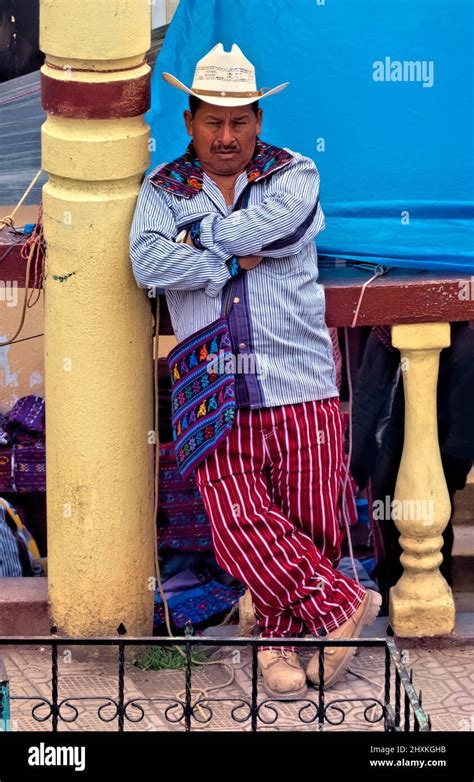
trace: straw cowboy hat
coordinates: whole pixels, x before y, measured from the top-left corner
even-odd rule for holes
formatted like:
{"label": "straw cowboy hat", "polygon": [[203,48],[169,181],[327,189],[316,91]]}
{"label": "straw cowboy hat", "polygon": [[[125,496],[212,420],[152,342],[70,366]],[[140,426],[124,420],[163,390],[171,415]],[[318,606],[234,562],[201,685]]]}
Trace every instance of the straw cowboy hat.
{"label": "straw cowboy hat", "polygon": [[243,106],[277,93],[287,87],[289,82],[284,83],[268,90],[256,88],[255,69],[253,65],[245,56],[239,47],[234,43],[229,53],[225,51],[222,43],[218,43],[198,62],[195,71],[192,87],[188,88],[172,74],[166,72],[162,73],[163,78],[171,85],[207,103],[222,106]]}

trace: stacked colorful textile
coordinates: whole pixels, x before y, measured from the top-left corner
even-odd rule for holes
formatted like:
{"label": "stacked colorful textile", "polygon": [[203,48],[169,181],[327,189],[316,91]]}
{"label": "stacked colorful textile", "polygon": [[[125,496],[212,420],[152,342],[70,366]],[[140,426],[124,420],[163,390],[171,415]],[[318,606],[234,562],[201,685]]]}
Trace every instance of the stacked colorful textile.
{"label": "stacked colorful textile", "polygon": [[[212,579],[191,589],[186,590],[168,599],[168,603],[172,624],[178,631],[183,631],[188,621],[192,626],[193,630],[199,629],[211,623],[221,621],[246,590],[240,585],[229,585],[222,583],[216,579]],[[164,606],[158,592],[155,597],[154,628],[155,634],[166,634]]]}
{"label": "stacked colorful textile", "polygon": [[209,522],[202,499],[193,476],[183,479],[177,467],[174,443],[161,443],[159,447],[159,485],[158,502],[159,506],[157,523],[158,529],[158,540],[160,554],[170,550],[191,552],[208,551],[212,549],[211,532]]}
{"label": "stacked colorful textile", "polygon": [[0,429],[0,492],[44,492],[46,488],[45,473],[45,420],[44,401],[40,396],[29,395],[18,400],[10,412],[3,417]]}
{"label": "stacked colorful textile", "polygon": [[[159,485],[157,526],[158,544],[163,580],[163,587],[169,608],[173,631],[182,632],[188,622],[196,629],[202,628],[223,618],[244,593],[244,587],[232,580],[216,563],[213,555],[210,524],[193,475],[184,480],[177,467],[174,442],[162,442],[159,446]],[[155,595],[154,633],[158,635],[167,634],[164,607],[159,591]]]}

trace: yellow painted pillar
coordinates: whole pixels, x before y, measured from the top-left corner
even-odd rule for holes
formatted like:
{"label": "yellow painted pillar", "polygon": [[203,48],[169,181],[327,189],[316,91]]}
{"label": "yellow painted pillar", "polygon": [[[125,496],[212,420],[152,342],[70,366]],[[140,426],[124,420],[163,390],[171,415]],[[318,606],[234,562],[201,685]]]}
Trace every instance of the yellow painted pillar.
{"label": "yellow painted pillar", "polygon": [[133,280],[129,258],[129,231],[142,175],[149,164],[149,130],[142,117],[149,104],[149,68],[143,61],[150,44],[150,5],[148,0],[41,0],[40,45],[47,58],[41,70],[42,103],[48,115],[42,130],[42,164],[49,177],[43,191],[46,250],[45,301],[45,372],[49,597],[52,620],[60,632],[72,635],[114,634],[122,621],[130,634],[151,634],[153,610],[154,540],[153,497],[153,447],[149,443],[153,425],[153,394],[151,337],[152,315],[149,301]]}
{"label": "yellow painted pillar", "polygon": [[405,431],[403,452],[395,490],[393,512],[396,525],[401,534],[400,541],[403,551],[401,556],[404,572],[397,584],[390,590],[390,619],[396,635],[403,637],[420,637],[446,634],[454,630],[455,610],[452,591],[438,569],[443,559],[440,550],[443,544],[442,534],[450,517],[450,501],[442,466],[438,439],[436,398],[440,350],[450,344],[450,327],[448,323],[435,324],[399,325],[392,327],[392,341],[394,346],[400,349],[405,393]]}

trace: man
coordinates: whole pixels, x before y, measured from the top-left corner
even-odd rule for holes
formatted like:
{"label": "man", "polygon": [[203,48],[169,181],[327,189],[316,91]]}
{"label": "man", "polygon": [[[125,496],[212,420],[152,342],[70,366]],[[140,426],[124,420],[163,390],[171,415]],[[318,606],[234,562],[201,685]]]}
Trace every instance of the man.
{"label": "man", "polygon": [[[259,139],[263,113],[257,102],[287,87],[286,83],[268,91],[256,90],[255,69],[236,44],[227,53],[219,42],[197,65],[191,89],[168,73],[163,78],[190,95],[190,110],[183,112],[187,131],[192,140],[183,156],[152,171],[142,185],[131,233],[131,260],[138,286],[163,286],[178,343],[220,316],[223,293],[232,279],[232,303],[228,320],[236,359],[246,359],[244,372],[236,361],[236,414],[230,436],[196,468],[196,480],[210,519],[216,558],[220,565],[249,588],[262,639],[326,633],[352,638],[377,616],[381,597],[333,569],[340,556],[340,539],[336,512],[342,452],[341,423],[331,343],[326,326],[324,292],[317,282],[317,254],[313,238],[324,228],[324,216],[319,203],[319,175],[313,160],[287,148],[278,148]],[[266,645],[257,654],[267,694],[281,699],[306,695],[306,676],[295,650]],[[345,670],[354,649],[328,649],[326,653],[326,684],[330,684]],[[311,682],[318,683],[318,655],[313,656],[306,673]],[[247,206],[230,213],[245,187],[251,188]],[[190,225],[183,244],[181,228]]]}

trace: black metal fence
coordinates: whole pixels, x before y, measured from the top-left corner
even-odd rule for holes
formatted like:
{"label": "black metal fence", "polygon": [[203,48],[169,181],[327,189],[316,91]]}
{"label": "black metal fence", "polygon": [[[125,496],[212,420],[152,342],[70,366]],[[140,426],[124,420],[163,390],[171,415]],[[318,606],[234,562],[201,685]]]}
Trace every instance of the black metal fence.
{"label": "black metal fence", "polygon": [[[79,711],[75,704],[86,701],[102,701],[97,708],[97,716],[103,723],[115,723],[118,731],[123,733],[128,723],[139,723],[145,718],[145,703],[161,704],[164,708],[164,717],[171,727],[190,731],[195,727],[213,729],[214,708],[225,705],[229,706],[231,722],[236,729],[257,731],[259,727],[278,726],[279,708],[282,704],[295,703],[298,709],[297,719],[302,728],[310,726],[319,731],[344,723],[346,716],[344,705],[359,703],[363,708],[363,719],[366,724],[350,728],[356,730],[378,724],[385,731],[408,731],[423,732],[431,730],[431,721],[423,711],[421,692],[417,695],[413,683],[413,672],[407,673],[399,650],[391,639],[357,639],[330,641],[323,638],[271,639],[272,647],[296,647],[312,651],[319,648],[319,686],[309,690],[307,696],[284,701],[260,696],[257,652],[263,639],[251,637],[218,638],[188,635],[181,637],[124,637],[125,629],[121,624],[118,637],[74,638],[53,636],[41,637],[0,637],[0,646],[51,646],[51,698],[36,696],[19,696],[9,692],[8,681],[5,671],[0,667],[0,717],[7,725],[9,717],[9,701],[33,701],[31,715],[39,723],[49,722],[51,731],[56,732],[61,721],[71,723],[78,721]],[[138,697],[125,699],[125,651],[127,647],[178,647],[184,650],[185,659],[184,678],[184,698],[165,695],[150,698]],[[328,646],[384,649],[384,678],[383,697],[343,698],[331,698],[324,684],[324,668],[325,650]],[[58,649],[63,646],[107,646],[117,647],[118,656],[116,696],[94,695],[60,698],[60,685],[58,667]],[[245,648],[251,651],[251,685],[248,697],[213,697],[205,695],[193,700],[192,676],[193,672],[192,652],[196,647]]]}

